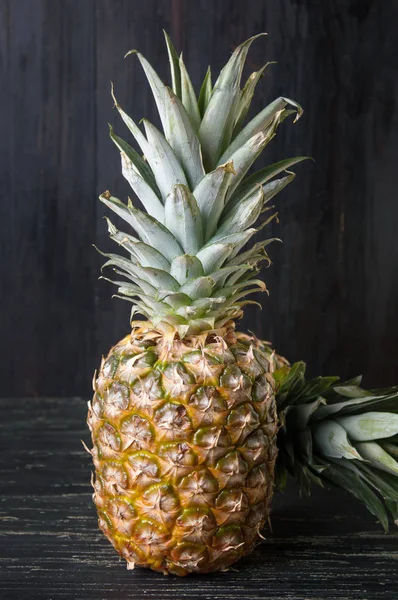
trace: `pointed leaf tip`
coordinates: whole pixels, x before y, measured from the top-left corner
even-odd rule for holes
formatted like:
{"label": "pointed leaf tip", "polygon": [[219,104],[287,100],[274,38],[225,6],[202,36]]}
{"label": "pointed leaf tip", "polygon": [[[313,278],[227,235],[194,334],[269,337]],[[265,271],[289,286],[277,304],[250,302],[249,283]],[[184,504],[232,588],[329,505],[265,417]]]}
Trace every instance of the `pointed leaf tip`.
{"label": "pointed leaf tip", "polygon": [[100,199],[107,199],[107,200],[111,198],[112,196],[112,195],[108,189],[99,196]]}
{"label": "pointed leaf tip", "polygon": [[138,50],[134,49],[132,49],[128,51],[124,56],[124,58],[126,58],[130,55],[134,54],[138,54],[139,53]]}

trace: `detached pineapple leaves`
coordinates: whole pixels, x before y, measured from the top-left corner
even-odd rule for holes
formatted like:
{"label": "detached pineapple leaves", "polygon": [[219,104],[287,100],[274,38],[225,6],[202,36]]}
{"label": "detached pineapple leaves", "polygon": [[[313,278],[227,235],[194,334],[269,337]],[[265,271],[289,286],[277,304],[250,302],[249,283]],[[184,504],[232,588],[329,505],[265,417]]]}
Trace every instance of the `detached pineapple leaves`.
{"label": "detached pineapple leaves", "polygon": [[143,242],[153,247],[166,257],[169,261],[173,260],[176,256],[183,254],[183,252],[177,241],[170,231],[152,217],[136,209],[131,204],[128,208],[118,199],[111,196],[110,192],[106,192],[100,196],[100,200],[131,226],[137,233]]}
{"label": "detached pineapple leaves", "polygon": [[211,70],[210,66],[209,66],[202,84],[199,95],[198,100],[198,106],[201,118],[203,117],[210,100],[212,92]]}
{"label": "detached pineapple leaves", "polygon": [[[278,386],[277,395],[278,412],[282,415],[283,424],[278,435],[281,468],[277,463],[277,469],[286,469],[295,477],[303,491],[308,491],[312,481],[303,473],[306,469],[320,476],[311,480],[319,484],[319,477],[350,492],[365,504],[372,513],[378,517],[384,528],[388,530],[387,508],[396,520],[398,509],[398,463],[397,404],[398,394],[396,389],[374,390],[373,395],[359,387],[362,378],[358,377],[343,384],[337,384],[338,377],[319,377],[305,382],[305,363],[297,363],[292,367],[284,366],[276,370],[273,375]],[[308,433],[313,437],[315,456],[312,456]],[[384,498],[385,506],[374,493],[372,487]],[[376,406],[380,412],[369,412],[369,406]],[[347,411],[359,413],[346,417]]]}
{"label": "detached pineapple leaves", "polygon": [[148,148],[146,153],[146,157],[155,175],[156,182],[164,200],[165,200],[171,189],[174,185],[179,184],[187,185],[187,181],[182,167],[170,145],[160,131],[147,120],[143,120],[146,133],[148,140]]}
{"label": "detached pineapple leaves", "polygon": [[187,187],[183,185],[175,185],[166,199],[165,208],[165,222],[166,226],[174,235],[181,245],[186,254],[196,254],[203,245],[203,228],[201,215],[195,199]]}
{"label": "detached pineapple leaves", "polygon": [[219,158],[230,142],[235,121],[235,115],[240,96],[240,82],[243,68],[250,45],[258,36],[254,36],[236,48],[230,59],[221,72],[215,84],[200,126],[198,135],[202,146],[204,164],[207,171],[211,170],[218,164],[227,162],[228,158],[219,162]]}
{"label": "detached pineapple leaves", "polygon": [[385,531],[388,531],[388,519],[386,511],[381,501],[373,492],[365,482],[358,476],[350,472],[343,468],[338,468],[338,466],[330,465],[326,464],[326,468],[322,473],[323,476],[331,482],[341,488],[347,491],[361,501],[374,516],[376,516],[382,525]]}
{"label": "detached pineapple leaves", "polygon": [[394,502],[398,502],[398,488],[396,476],[373,467],[365,462],[360,462],[356,463],[352,461],[344,461],[344,467],[356,473],[370,485],[380,493],[380,494],[385,500],[389,500]]}

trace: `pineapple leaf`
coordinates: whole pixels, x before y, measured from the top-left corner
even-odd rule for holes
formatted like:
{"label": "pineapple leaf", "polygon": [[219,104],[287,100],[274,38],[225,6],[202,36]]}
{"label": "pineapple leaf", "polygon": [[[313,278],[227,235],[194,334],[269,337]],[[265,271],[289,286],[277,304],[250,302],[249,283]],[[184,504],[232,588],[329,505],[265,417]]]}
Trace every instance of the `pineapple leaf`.
{"label": "pineapple leaf", "polygon": [[398,502],[387,500],[386,499],[385,504],[387,508],[390,512],[396,526],[397,524],[398,526]]}
{"label": "pineapple leaf", "polygon": [[376,489],[385,500],[390,500],[398,503],[398,485],[396,476],[374,468],[363,462],[356,463],[352,461],[348,461],[344,460],[344,464],[345,468],[356,473],[375,489]]}
{"label": "pineapple leaf", "polygon": [[178,283],[168,272],[150,267],[143,267],[133,263],[127,259],[114,254],[103,254],[110,259],[105,263],[104,268],[107,266],[115,266],[136,278],[137,277],[148,283],[156,289],[164,289],[172,291],[176,291],[180,288]]}
{"label": "pineapple leaf", "polygon": [[314,440],[324,456],[334,458],[342,458],[362,460],[362,458],[358,451],[350,442],[347,436],[347,433],[343,427],[336,422],[331,420],[325,420],[314,426],[313,431]]}
{"label": "pineapple leaf", "polygon": [[243,88],[236,113],[233,135],[234,139],[239,133],[248,111],[250,107],[254,92],[258,82],[263,75],[265,69],[271,64],[277,64],[274,62],[267,62],[259,71],[251,73]]}
{"label": "pineapple leaf", "polygon": [[203,178],[205,174],[202,161],[201,150],[198,137],[192,126],[191,121],[184,107],[181,102],[173,93],[169,88],[166,88],[166,116],[168,125],[166,137],[174,151],[184,170],[191,189],[195,188]]}
{"label": "pineapple leaf", "polygon": [[200,298],[210,297],[214,286],[214,280],[210,277],[200,277],[200,278],[186,282],[180,289],[180,292],[187,294],[192,300],[196,300]]}
{"label": "pineapple leaf", "polygon": [[193,127],[190,119],[183,105],[175,93],[165,86],[147,60],[140,53],[136,53],[139,59],[149,82],[160,116],[165,137],[168,143],[169,143],[186,174],[188,181],[192,188],[200,181],[204,174],[199,141]]}
{"label": "pineapple leaf", "polygon": [[210,240],[206,244],[203,249],[207,248],[215,243],[220,244],[231,244],[235,247],[231,254],[231,258],[237,255],[240,250],[250,239],[256,232],[256,228],[250,228],[243,232],[229,234],[218,238],[215,236]]}
{"label": "pineapple leaf", "polygon": [[166,257],[170,261],[183,252],[176,239],[170,231],[152,217],[133,207],[132,205],[127,208],[119,199],[112,197],[108,191],[100,196],[100,200],[131,226],[137,233],[143,242],[153,247]]}
{"label": "pineapple leaf", "polygon": [[198,99],[198,105],[201,117],[203,117],[210,100],[212,92],[211,70],[210,65],[207,70],[206,74],[201,87]]}
{"label": "pineapple leaf", "polygon": [[181,256],[175,258],[172,263],[170,273],[179,283],[181,285],[192,279],[204,276],[205,274],[201,261],[195,256],[185,254]]}
{"label": "pineapple leaf", "polygon": [[347,491],[361,501],[373,515],[377,517],[386,532],[388,529],[388,518],[384,507],[381,501],[364,481],[358,476],[350,472],[343,468],[325,463],[321,460],[321,464],[325,464],[326,468],[322,473],[323,477],[339,487]]}
{"label": "pineapple leaf", "polygon": [[128,54],[134,53],[138,58],[144,71],[151,89],[158,111],[164,132],[167,138],[168,124],[165,105],[166,101],[165,95],[166,87],[159,77],[156,72],[144,56],[138,51],[134,50]]}
{"label": "pineapple leaf", "polygon": [[232,135],[237,107],[240,97],[240,82],[243,68],[250,45],[258,36],[254,36],[236,48],[228,62],[222,70],[216,82],[199,128],[199,138],[201,142],[204,162],[205,167],[207,171],[212,170],[217,164],[224,164],[227,160],[219,161],[219,157],[223,154],[224,149],[229,145]]}
{"label": "pineapple leaf", "polygon": [[216,230],[218,221],[224,207],[228,185],[235,172],[232,163],[228,163],[219,167],[205,176],[195,188],[193,193],[202,215],[205,226],[205,240],[209,239]]}
{"label": "pineapple leaf", "polygon": [[230,255],[234,247],[234,244],[218,244],[216,243],[209,246],[203,247],[197,254],[197,256],[203,266],[204,272],[207,274],[217,270],[221,267]]}
{"label": "pineapple leaf", "polygon": [[149,149],[150,151],[149,145],[144,135],[137,125],[121,107],[118,102],[114,94],[113,84],[111,84],[111,94],[115,105],[124,122],[140,147],[145,156],[147,154]]}
{"label": "pineapple leaf", "polygon": [[[363,412],[364,407],[388,410],[394,413],[397,409],[397,404],[398,392],[387,396],[367,395],[362,397],[354,398],[340,402],[336,402],[319,408],[314,415],[316,419],[322,419],[328,416],[340,414],[340,415],[358,412]],[[333,391],[340,389],[340,386],[334,386]]]}
{"label": "pineapple leaf", "polygon": [[134,296],[139,297],[144,296],[150,298],[155,299],[157,290],[151,286],[146,282],[140,282],[146,285],[142,286],[140,285],[124,281],[112,280],[102,275],[100,278],[109,282],[114,285],[118,286],[120,288],[124,286],[125,290],[124,294],[132,297]]}
{"label": "pineapple leaf", "polygon": [[233,154],[257,134],[269,128],[274,121],[279,116],[278,121],[281,120],[283,113],[285,113],[285,107],[290,104],[290,105],[294,106],[297,112],[296,121],[301,116],[303,111],[300,105],[295,102],[288,99],[280,97],[275,100],[252,119],[227,148],[220,159],[221,163],[226,162],[232,158]]}
{"label": "pineapple leaf", "polygon": [[135,168],[133,163],[124,152],[121,153],[122,171],[123,175],[130,185],[133,190],[141,201],[147,213],[156,219],[161,223],[164,224],[164,208],[162,203],[151,187],[146,182]]}
{"label": "pineapple leaf", "polygon": [[164,201],[174,185],[179,184],[187,185],[187,181],[181,165],[176,156],[173,150],[165,138],[157,128],[148,121],[144,119],[144,125],[149,144],[149,149],[147,150],[146,157],[155,175],[156,181]]}
{"label": "pineapple leaf", "polygon": [[180,55],[179,62],[181,77],[181,100],[191,120],[192,125],[195,131],[198,131],[200,126],[201,120],[197,99],[188,73],[184,63],[182,54]]}
{"label": "pineapple leaf", "polygon": [[267,260],[270,264],[270,259],[265,251],[265,247],[271,243],[275,241],[282,241],[278,238],[269,238],[269,239],[259,242],[253,246],[245,252],[239,254],[228,261],[228,265],[240,265],[246,263],[252,264],[253,259],[258,259]]}
{"label": "pineapple leaf", "polygon": [[142,266],[151,266],[168,271],[170,268],[170,263],[163,255],[152,247],[123,232],[118,231],[107,218],[109,232],[111,239],[123,247],[135,258],[139,261]]}
{"label": "pineapple leaf", "polygon": [[377,443],[372,441],[373,442],[361,442],[356,444],[356,447],[362,458],[371,463],[376,468],[396,476],[398,476],[398,462]]}
{"label": "pineapple leaf", "polygon": [[261,212],[264,201],[264,193],[261,187],[249,196],[240,204],[232,208],[222,220],[216,234],[212,239],[217,240],[228,234],[241,232],[251,227],[257,220]]}
{"label": "pineapple leaf", "polygon": [[167,48],[169,58],[171,75],[172,79],[172,88],[174,93],[177,97],[181,99],[181,76],[180,71],[179,60],[177,52],[172,42],[170,37],[164,29],[163,31]]}
{"label": "pineapple leaf", "polygon": [[255,194],[259,190],[257,189],[262,189],[263,193],[263,207],[275,196],[280,192],[295,179],[295,173],[287,172],[289,174],[284,177],[270,182],[261,187],[260,185],[256,187],[251,194],[247,195],[245,199],[239,202],[232,205],[228,202],[225,208],[222,216],[222,220],[228,218],[228,215],[234,210],[238,210],[241,205],[249,198]]}
{"label": "pineapple leaf", "polygon": [[153,190],[156,195],[160,198],[160,193],[157,187],[155,178],[149,166],[141,157],[136,150],[121,138],[115,134],[111,125],[109,125],[110,136],[112,140],[121,152],[125,153],[143,179]]}
{"label": "pineapple leaf", "polygon": [[185,253],[190,254],[196,254],[203,245],[203,228],[201,215],[195,199],[187,187],[183,185],[174,185],[169,195],[167,196],[165,206],[165,224],[169,231],[174,235],[181,245]]}
{"label": "pineapple leaf", "polygon": [[230,198],[229,203],[232,206],[239,202],[249,195],[259,184],[263,185],[275,176],[288,169],[295,164],[310,158],[301,156],[283,160],[268,166],[256,172],[252,175],[244,179]]}
{"label": "pineapple leaf", "polygon": [[357,415],[345,416],[336,418],[337,422],[344,427],[352,441],[368,441],[381,439],[390,437],[394,435],[398,434],[398,415],[385,412],[367,412]]}
{"label": "pineapple leaf", "polygon": [[227,201],[232,195],[235,190],[245,176],[247,172],[266,146],[275,136],[275,131],[278,126],[281,114],[280,112],[275,120],[268,129],[256,134],[238,149],[236,151],[230,158],[230,159],[234,166],[235,176],[231,182],[228,190]]}

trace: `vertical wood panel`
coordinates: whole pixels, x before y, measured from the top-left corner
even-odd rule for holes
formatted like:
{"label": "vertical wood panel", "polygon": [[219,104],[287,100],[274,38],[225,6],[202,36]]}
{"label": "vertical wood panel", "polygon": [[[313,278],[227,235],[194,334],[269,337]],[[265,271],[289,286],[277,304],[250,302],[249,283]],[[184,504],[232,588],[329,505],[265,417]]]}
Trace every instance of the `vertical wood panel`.
{"label": "vertical wood panel", "polygon": [[9,279],[4,296],[2,324],[5,328],[7,355],[1,362],[5,372],[2,378],[11,394],[37,395],[48,393],[64,394],[71,390],[86,389],[93,332],[93,273],[90,244],[95,236],[95,201],[93,194],[95,184],[94,137],[94,25],[92,0],[79,3],[69,0],[55,3],[49,0],[14,0],[9,4],[8,21],[9,48],[8,63],[8,79],[5,93],[8,109],[4,115],[7,128],[9,183],[7,190],[8,219],[3,233],[6,238],[4,262]]}
{"label": "vertical wood panel", "polygon": [[93,241],[104,251],[111,248],[97,195],[107,188],[123,198],[130,192],[120,173],[119,156],[108,137],[107,122],[113,123],[117,132],[125,136],[125,129],[112,106],[108,83],[113,79],[118,100],[137,121],[144,116],[157,123],[156,111],[146,80],[135,56],[123,59],[125,52],[136,47],[146,55],[164,79],[169,73],[161,28],[168,30],[182,51],[197,88],[210,62],[215,76],[237,44],[254,33],[268,31],[268,38],[257,41],[250,52],[249,67],[254,70],[269,60],[277,60],[259,84],[253,112],[280,94],[302,102],[306,114],[296,125],[285,123],[257,166],[294,154],[310,154],[316,161],[296,166],[297,180],[275,200],[281,223],[274,222],[268,230],[285,241],[270,250],[274,265],[264,273],[271,295],[260,299],[265,309],[249,308],[241,326],[273,341],[278,349],[293,359],[306,359],[313,373],[365,374],[369,385],[396,383],[398,352],[398,321],[395,316],[398,294],[398,206],[394,180],[398,147],[397,77],[398,61],[394,39],[398,13],[398,1],[386,3],[369,0],[333,0],[323,3],[312,0],[196,0],[83,0],[0,0],[0,69],[2,88],[0,99],[0,169],[3,194],[0,217],[2,340],[6,353],[0,364],[4,395],[88,394],[91,374],[100,357],[128,329],[129,305],[110,298],[114,290],[98,279],[101,257],[90,247]]}

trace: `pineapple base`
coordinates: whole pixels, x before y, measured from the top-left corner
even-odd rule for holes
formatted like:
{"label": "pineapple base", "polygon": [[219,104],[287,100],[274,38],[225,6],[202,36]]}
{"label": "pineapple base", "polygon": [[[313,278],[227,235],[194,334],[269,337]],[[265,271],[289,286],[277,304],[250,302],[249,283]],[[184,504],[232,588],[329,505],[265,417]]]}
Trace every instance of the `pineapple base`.
{"label": "pineapple base", "polygon": [[274,467],[277,454],[276,439],[278,428],[271,357],[249,340],[238,341],[232,321],[225,329],[182,340],[170,339],[141,322],[133,325],[132,333],[119,342],[102,362],[99,374],[94,381],[94,397],[89,406],[88,421],[93,443],[92,454],[95,470],[93,498],[99,515],[99,527],[125,560],[129,569],[139,566],[180,576],[224,570],[250,551],[261,537],[260,532],[268,518],[274,483]]}

